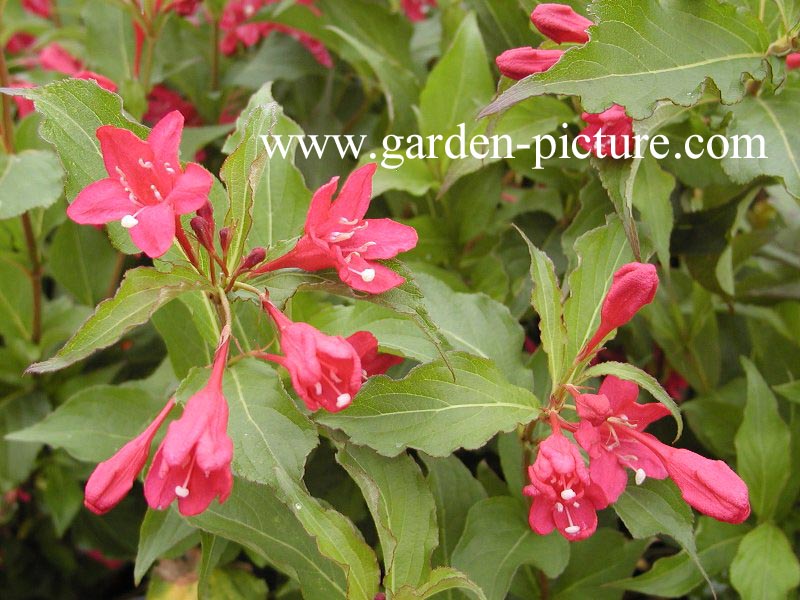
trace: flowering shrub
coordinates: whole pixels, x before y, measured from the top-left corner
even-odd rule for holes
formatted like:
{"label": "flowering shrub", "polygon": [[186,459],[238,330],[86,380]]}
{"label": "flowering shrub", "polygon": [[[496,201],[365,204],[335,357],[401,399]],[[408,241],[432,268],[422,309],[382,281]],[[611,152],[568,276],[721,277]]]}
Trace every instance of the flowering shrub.
{"label": "flowering shrub", "polygon": [[[421,0],[0,0],[2,143],[0,158],[0,585],[4,598],[120,597],[283,598],[378,600],[672,597],[789,598],[800,584],[796,510],[800,488],[800,246],[798,21],[800,10],[785,2],[614,0],[565,3]],[[671,152],[637,154],[639,141],[661,136]],[[479,153],[491,135],[514,151]],[[392,168],[383,159],[401,150],[404,159]],[[547,156],[538,140],[547,134],[554,141]]]}

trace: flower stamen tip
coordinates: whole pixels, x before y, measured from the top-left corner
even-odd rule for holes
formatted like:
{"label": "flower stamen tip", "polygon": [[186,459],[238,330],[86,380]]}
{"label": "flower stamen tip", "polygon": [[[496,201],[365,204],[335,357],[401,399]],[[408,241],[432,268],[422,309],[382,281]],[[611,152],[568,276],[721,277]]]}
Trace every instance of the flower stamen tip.
{"label": "flower stamen tip", "polygon": [[123,228],[128,229],[135,227],[139,223],[137,218],[133,215],[126,215],[121,219],[120,223]]}
{"label": "flower stamen tip", "polygon": [[572,535],[578,534],[577,533],[581,530],[580,526],[576,525],[573,525],[569,526],[564,529],[565,533]]}
{"label": "flower stamen tip", "polygon": [[562,499],[568,501],[576,497],[576,493],[570,488],[568,488],[561,491],[560,495]]}
{"label": "flower stamen tip", "polygon": [[640,485],[645,481],[646,477],[646,472],[641,468],[640,468],[636,470],[635,475],[635,484]]}
{"label": "flower stamen tip", "polygon": [[174,491],[175,491],[176,496],[180,498],[184,498],[188,497],[189,493],[189,492],[188,488],[181,486],[176,486]]}
{"label": "flower stamen tip", "polygon": [[338,408],[342,408],[346,406],[350,403],[352,398],[350,394],[344,393],[338,396],[336,401],[336,405]]}

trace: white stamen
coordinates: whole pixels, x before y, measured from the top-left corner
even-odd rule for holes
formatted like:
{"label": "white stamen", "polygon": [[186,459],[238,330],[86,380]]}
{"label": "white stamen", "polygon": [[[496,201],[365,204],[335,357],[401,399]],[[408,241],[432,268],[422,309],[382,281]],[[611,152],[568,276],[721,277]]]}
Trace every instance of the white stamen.
{"label": "white stamen", "polygon": [[156,186],[153,184],[151,184],[150,187],[151,190],[158,201],[163,201],[163,198],[160,193]]}
{"label": "white stamen", "polygon": [[375,278],[376,273],[374,269],[368,268],[363,271],[359,274],[362,280],[367,283],[372,282]]}
{"label": "white stamen", "polygon": [[165,162],[164,165],[166,171],[171,174],[175,174],[175,172],[176,172],[174,168],[172,168],[169,162]]}
{"label": "white stamen", "polygon": [[139,224],[138,219],[133,215],[125,215],[120,222],[123,228],[129,229]]}
{"label": "white stamen", "polygon": [[181,486],[176,486],[174,491],[175,491],[176,496],[181,497],[179,498],[184,498],[188,497],[189,493],[189,492],[188,488]]}
{"label": "white stamen", "polygon": [[358,223],[358,219],[350,220],[349,221],[346,217],[342,217],[339,219],[339,223],[345,225],[354,226]]}
{"label": "white stamen", "polygon": [[336,401],[336,405],[338,408],[342,408],[348,405],[351,401],[351,395],[347,393],[343,393],[338,396]]}
{"label": "white stamen", "polygon": [[573,505],[574,508],[580,508],[580,504],[578,502],[574,502]]}
{"label": "white stamen", "polygon": [[322,387],[321,382],[316,382],[315,385],[314,390],[316,395],[321,395],[322,393]]}
{"label": "white stamen", "polygon": [[561,498],[567,501],[568,501],[576,497],[576,493],[570,488],[568,488],[563,490],[560,494]]}
{"label": "white stamen", "polygon": [[619,415],[619,418],[624,421],[628,421],[629,419],[627,415],[623,414]]}
{"label": "white stamen", "polygon": [[564,508],[562,504],[558,502],[555,505],[556,510],[560,513],[564,511]]}
{"label": "white stamen", "polygon": [[330,235],[330,239],[331,243],[336,243],[348,240],[353,237],[356,231],[351,231],[349,232],[332,232]]}
{"label": "white stamen", "polygon": [[362,369],[361,374],[362,372],[362,377],[365,381],[368,377],[368,374],[366,370],[367,369]]}
{"label": "white stamen", "polygon": [[576,534],[581,530],[580,526],[576,525],[572,525],[567,527],[566,527],[564,531],[568,534],[572,535]]}
{"label": "white stamen", "polygon": [[646,472],[642,469],[640,468],[636,470],[635,475],[635,484],[640,485],[645,481],[646,477]]}
{"label": "white stamen", "polygon": [[146,161],[141,158],[138,159],[138,164],[142,167],[146,169],[152,169],[153,165],[153,163],[149,161]]}
{"label": "white stamen", "polygon": [[244,8],[245,15],[249,18],[250,17],[255,13],[255,7],[250,4],[247,4]]}

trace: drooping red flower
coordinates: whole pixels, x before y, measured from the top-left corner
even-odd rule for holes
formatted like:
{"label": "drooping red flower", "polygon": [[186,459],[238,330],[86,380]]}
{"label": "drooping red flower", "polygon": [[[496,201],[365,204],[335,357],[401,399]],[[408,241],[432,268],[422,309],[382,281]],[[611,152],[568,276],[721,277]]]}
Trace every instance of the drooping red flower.
{"label": "drooping red flower", "polygon": [[175,236],[177,217],[197,210],[207,202],[212,182],[212,176],[198,164],[188,163],[184,169],[179,163],[178,152],[183,124],[183,116],[174,110],[155,125],[145,142],[128,130],[111,126],[101,126],[96,133],[109,177],[91,184],[82,190],[67,209],[68,216],[77,223],[99,225],[119,220],[129,231],[134,244],[151,257],[159,257],[169,250]]}
{"label": "drooping red flower", "polygon": [[401,0],[401,6],[403,11],[408,19],[413,22],[418,22],[425,19],[431,8],[435,8],[437,5],[437,0]]}
{"label": "drooping red flower", "polygon": [[49,44],[40,51],[38,57],[39,64],[43,69],[65,74],[78,79],[93,80],[101,87],[109,91],[114,92],[118,91],[115,83],[107,77],[91,71],[85,70],[82,62],[78,59],[72,56],[68,51],[58,44],[56,42]]}
{"label": "drooping red flower", "polygon": [[202,124],[202,120],[197,110],[193,104],[184,98],[178,93],[160,84],[156,84],[152,89],[148,95],[148,101],[147,110],[143,117],[144,123],[155,123],[159,121],[171,112],[176,111],[180,112],[183,116],[185,125],[190,126],[197,126]]}
{"label": "drooping red flower", "polygon": [[[283,33],[294,38],[307,48],[314,58],[323,66],[331,68],[333,64],[332,58],[323,44],[312,36],[298,29],[283,24],[265,21],[249,21],[259,10],[265,6],[275,3],[280,0],[234,0],[226,4],[220,23],[220,28],[223,34],[220,44],[221,51],[227,55],[233,54],[240,45],[248,48],[254,45],[274,32]],[[296,0],[297,4],[302,4],[317,12],[313,4],[314,0]]]}
{"label": "drooping red flower", "polygon": [[[610,156],[620,158],[635,151],[632,145],[633,127],[633,121],[626,113],[624,107],[615,104],[604,112],[596,114],[588,113],[582,113],[581,118],[589,124],[578,135],[578,143],[584,150],[602,158]],[[597,142],[598,136],[600,141],[599,150]]]}
{"label": "drooping red flower", "polygon": [[588,356],[606,336],[614,330],[628,323],[639,310],[653,300],[657,291],[659,279],[654,265],[633,262],[624,265],[614,274],[612,284],[603,302],[601,310],[601,323],[596,332],[584,348],[581,354],[582,359]]}
{"label": "drooping red flower", "polygon": [[37,15],[46,19],[50,18],[52,11],[52,0],[22,0],[22,7],[28,12]]}
{"label": "drooping red flower", "polygon": [[786,65],[787,69],[792,70],[800,68],[800,53],[791,53],[786,56]]}
{"label": "drooping red flower", "polygon": [[289,253],[265,265],[253,273],[260,273],[285,268],[298,268],[310,271],[336,268],[341,280],[353,289],[375,294],[382,293],[403,283],[405,279],[376,261],[392,258],[415,247],[418,239],[416,231],[412,228],[389,219],[364,219],[370,202],[373,176],[377,167],[373,162],[354,171],[347,179],[337,199],[332,201],[338,182],[338,177],[333,178],[314,193],[308,213],[303,236]]}
{"label": "drooping red flower", "polygon": [[364,379],[371,376],[384,373],[391,367],[403,362],[403,358],[398,356],[379,352],[378,347],[378,341],[372,333],[365,331],[359,331],[345,339],[351,344],[359,356],[361,363],[362,371],[362,375]]}
{"label": "drooping red flower", "polygon": [[143,468],[147,460],[152,442],[159,428],[170,412],[175,403],[171,398],[160,413],[142,433],[127,443],[111,457],[97,465],[86,484],[84,503],[87,508],[97,514],[102,514],[107,512],[117,505],[131,489],[136,478]]}
{"label": "drooping red flower", "polygon": [[531,20],[537,29],[544,35],[557,43],[571,42],[583,44],[589,41],[587,29],[594,24],[592,21],[578,14],[569,5],[554,3],[544,3],[536,6],[531,15]]}
{"label": "drooping red flower", "polygon": [[496,63],[501,73],[505,76],[515,80],[520,80],[532,74],[546,71],[554,65],[563,55],[564,51],[555,49],[536,49],[529,47],[512,48],[504,52],[496,58]]}
{"label": "drooping red flower", "polygon": [[636,484],[640,484],[648,477],[662,479],[668,476],[677,484],[685,501],[701,512],[724,522],[739,523],[749,517],[750,509],[747,486],[723,461],[707,459],[688,450],[671,448],[644,430],[649,424],[669,414],[668,408],[656,403],[640,404],[636,402],[638,391],[637,385],[609,375],[604,381],[598,394],[577,394],[573,389],[578,414],[581,419],[574,437],[589,454],[591,481],[602,489],[609,503],[614,502],[624,490],[627,483],[626,467],[634,471]]}
{"label": "drooping red flower", "polygon": [[330,412],[338,412],[348,407],[363,383],[362,365],[358,351],[345,339],[339,336],[330,336],[305,323],[293,322],[270,302],[264,298],[262,305],[278,327],[280,338],[280,345],[283,356],[263,353],[260,358],[273,361],[281,365],[289,371],[294,389],[304,402],[309,410],[314,411],[322,408]]}
{"label": "drooping red flower", "polygon": [[601,490],[591,482],[590,476],[578,447],[571,443],[560,431],[556,430],[540,444],[537,457],[533,465],[527,469],[531,484],[524,488],[524,493],[533,498],[529,516],[530,527],[537,533],[545,535],[555,529],[570,542],[589,538],[597,528],[597,518],[596,511],[606,507],[607,503]]}
{"label": "drooping red flower", "polygon": [[11,36],[7,42],[5,48],[8,53],[15,54],[28,49],[35,43],[36,39],[33,35],[25,32],[18,32]]}
{"label": "drooping red flower", "polygon": [[227,433],[229,408],[222,389],[223,376],[228,356],[231,332],[225,327],[215,355],[211,374],[207,384],[187,401],[182,416],[170,424],[166,435],[158,449],[145,481],[144,491],[149,507],[158,510],[163,510],[177,499],[179,513],[186,516],[196,515],[204,511],[216,497],[223,504],[232,490],[233,480],[231,465],[233,453],[233,443]]}

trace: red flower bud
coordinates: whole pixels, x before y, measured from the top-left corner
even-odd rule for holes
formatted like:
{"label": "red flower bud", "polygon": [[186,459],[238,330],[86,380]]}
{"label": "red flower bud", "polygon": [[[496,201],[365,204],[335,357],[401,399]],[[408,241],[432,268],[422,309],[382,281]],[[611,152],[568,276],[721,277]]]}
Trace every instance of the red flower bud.
{"label": "red flower bud", "polygon": [[207,221],[213,226],[214,221],[213,218],[213,208],[210,203],[211,202],[207,202],[196,211],[197,216],[204,218]]}
{"label": "red flower bud", "polygon": [[218,234],[221,248],[224,254],[226,254],[230,246],[232,239],[232,235],[231,231],[229,227],[225,227],[220,230]]}
{"label": "red flower bud", "polygon": [[786,65],[787,69],[791,70],[795,69],[800,68],[800,53],[792,53],[786,56]]}
{"label": "red flower bud", "polygon": [[568,5],[553,3],[544,3],[537,6],[531,14],[531,20],[535,26],[542,34],[558,43],[570,42],[585,43],[590,40],[586,30],[595,23],[578,14]]}
{"label": "red flower bud", "polygon": [[519,80],[532,74],[546,71],[560,59],[564,52],[559,50],[536,49],[529,47],[512,48],[504,52],[496,58],[496,64],[503,75],[512,79]]}
{"label": "red flower bud", "polygon": [[256,247],[243,259],[239,268],[240,271],[246,271],[253,268],[265,260],[266,256],[266,250],[261,247]]}
{"label": "red flower bud", "polygon": [[195,216],[190,221],[190,225],[201,245],[206,248],[211,248],[213,245],[213,232],[212,227],[204,217],[200,216]]}
{"label": "red flower bud", "polygon": [[654,299],[658,286],[658,277],[655,266],[651,264],[635,263],[629,263],[620,268],[614,275],[612,285],[604,300],[601,311],[601,323],[597,331],[592,338],[586,345],[579,357],[584,358],[610,333],[614,330],[629,322],[638,311]]}

